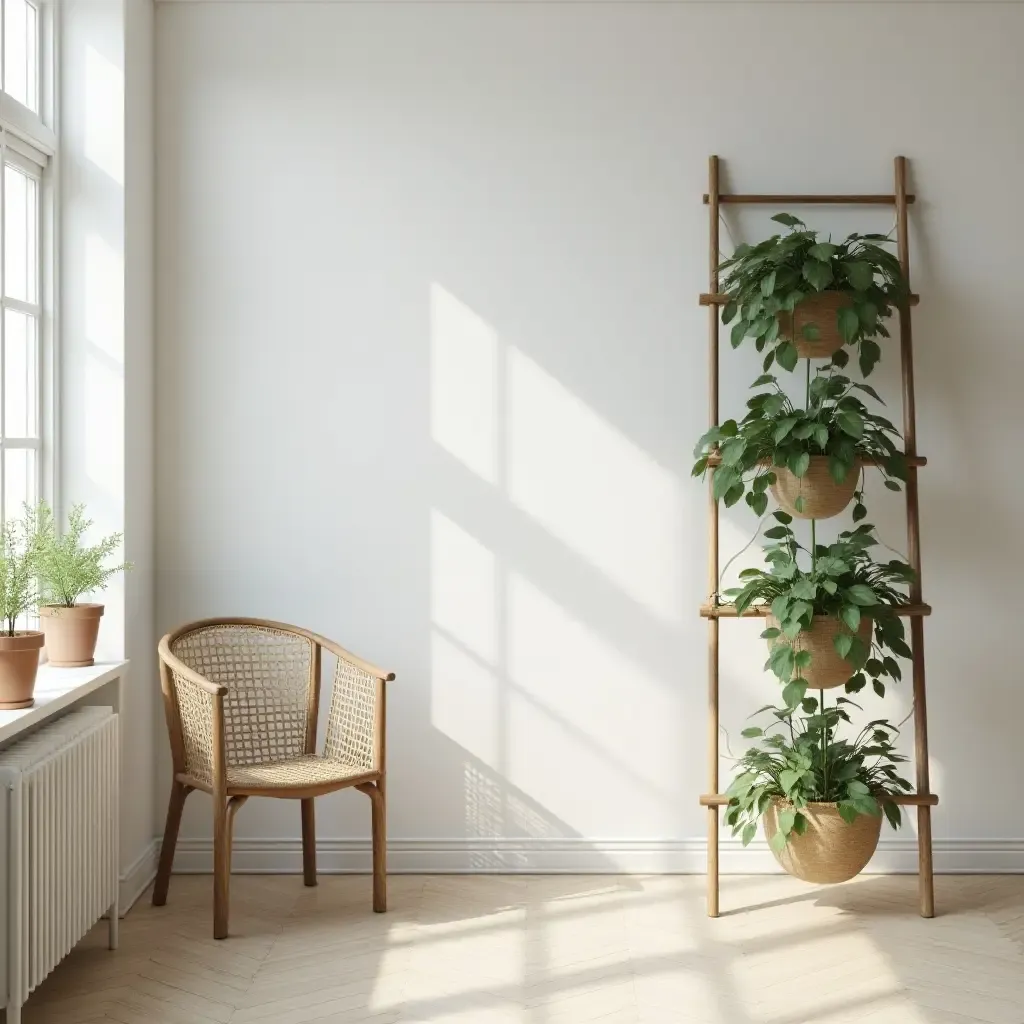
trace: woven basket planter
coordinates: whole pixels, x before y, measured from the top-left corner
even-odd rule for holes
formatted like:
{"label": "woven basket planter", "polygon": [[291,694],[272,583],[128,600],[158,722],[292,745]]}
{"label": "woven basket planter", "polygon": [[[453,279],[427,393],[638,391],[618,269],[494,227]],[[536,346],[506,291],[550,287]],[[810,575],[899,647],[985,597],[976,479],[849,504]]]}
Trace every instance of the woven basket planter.
{"label": "woven basket planter", "polygon": [[[777,479],[771,486],[771,491],[780,507],[792,516],[807,519],[824,519],[834,517],[846,509],[854,495],[860,475],[860,463],[856,460],[841,483],[836,483],[829,472],[828,455],[810,456],[810,464],[804,476],[798,477],[786,467],[771,467]],[[803,497],[803,511],[797,511],[796,502],[799,497]]]}
{"label": "woven basket planter", "polygon": [[[826,615],[815,615],[810,629],[802,630],[792,642],[784,633],[767,641],[770,649],[781,643],[793,646],[796,652],[805,650],[811,652],[811,663],[798,674],[807,681],[809,689],[830,689],[844,684],[856,671],[847,660],[841,657],[835,649],[833,639],[838,632],[852,635],[847,626],[835,617]],[[856,635],[863,643],[868,644],[871,638],[872,620],[863,614]],[[768,616],[768,627],[781,628],[775,616]]]}
{"label": "woven basket planter", "polygon": [[[805,881],[818,884],[829,884],[843,882],[853,878],[865,868],[876,850],[879,839],[882,820],[882,815],[859,815],[849,824],[839,815],[836,803],[810,803],[801,813],[807,818],[807,829],[801,837],[792,832],[789,840],[780,852],[773,851],[776,860],[786,872]],[[763,818],[765,835],[769,842],[778,830],[778,814],[788,803],[776,797],[766,810]]]}
{"label": "woven basket planter", "polygon": [[[844,344],[838,329],[838,310],[852,305],[852,300],[847,293],[835,291],[824,291],[803,299],[790,314],[784,312],[777,314],[780,336],[791,339],[800,358],[828,358]],[[816,341],[808,341],[803,334],[804,325],[813,325],[818,328],[819,335]]]}

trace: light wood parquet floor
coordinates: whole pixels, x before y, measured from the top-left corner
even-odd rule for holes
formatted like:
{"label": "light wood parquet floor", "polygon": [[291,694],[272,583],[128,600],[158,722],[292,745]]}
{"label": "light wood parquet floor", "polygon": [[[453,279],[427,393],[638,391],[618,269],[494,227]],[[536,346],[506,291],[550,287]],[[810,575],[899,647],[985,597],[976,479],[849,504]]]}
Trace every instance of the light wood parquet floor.
{"label": "light wood parquet floor", "polygon": [[864,877],[839,887],[815,888],[783,876],[723,878],[723,916],[714,922],[704,917],[702,877],[391,876],[389,914],[372,914],[368,877],[331,875],[309,890],[294,876],[235,876],[232,881],[232,938],[219,943],[211,939],[210,877],[175,876],[166,908],[153,908],[145,895],[122,923],[120,950],[105,950],[106,926],[100,924],[29,1000],[26,1024],[209,1024],[413,1024],[837,1024],[1024,1024],[1024,877],[938,877],[938,918],[924,922],[916,914],[916,877]]}

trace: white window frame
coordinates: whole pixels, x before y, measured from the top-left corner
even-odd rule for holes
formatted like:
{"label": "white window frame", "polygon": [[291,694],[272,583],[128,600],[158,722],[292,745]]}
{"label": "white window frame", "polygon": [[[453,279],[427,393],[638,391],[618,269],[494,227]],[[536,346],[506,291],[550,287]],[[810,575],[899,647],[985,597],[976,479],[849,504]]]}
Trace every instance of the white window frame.
{"label": "white window frame", "polygon": [[58,422],[56,405],[57,375],[57,198],[58,194],[57,113],[58,20],[53,0],[27,0],[36,10],[39,48],[36,59],[38,114],[4,92],[4,38],[6,4],[0,0],[0,273],[5,265],[5,232],[2,227],[5,209],[6,165],[12,165],[36,180],[36,303],[30,303],[6,297],[6,283],[0,284],[0,411],[4,408],[6,361],[6,309],[14,309],[33,316],[36,321],[36,437],[24,438],[6,437],[4,423],[0,423],[0,522],[6,514],[6,451],[35,450],[33,492],[56,507]]}

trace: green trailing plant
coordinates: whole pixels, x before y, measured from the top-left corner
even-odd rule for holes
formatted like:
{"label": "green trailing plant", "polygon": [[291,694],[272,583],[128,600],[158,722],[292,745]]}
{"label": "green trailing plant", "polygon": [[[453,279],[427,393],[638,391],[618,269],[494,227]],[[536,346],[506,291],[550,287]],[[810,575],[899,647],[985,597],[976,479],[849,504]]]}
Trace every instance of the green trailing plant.
{"label": "green trailing plant", "polygon": [[[872,386],[854,382],[831,367],[808,379],[805,409],[797,408],[772,374],[762,374],[750,387],[768,387],[747,400],[748,413],[738,422],[730,419],[706,432],[696,444],[693,476],[703,476],[716,449],[721,462],[714,473],[713,495],[730,507],[746,494],[746,502],[759,516],[764,514],[768,502],[767,489],[776,479],[775,468],[785,467],[800,479],[808,472],[812,456],[827,456],[830,475],[837,484],[843,482],[859,461],[880,466],[888,488],[899,491],[899,481],[906,479],[906,458],[897,445],[901,435],[888,419],[871,411],[858,396],[858,391],[884,404]],[[855,522],[866,515],[860,487],[854,512]],[[797,511],[803,511],[801,498],[797,498]]]}
{"label": "green trailing plant", "polygon": [[813,697],[803,699],[799,716],[790,708],[764,707],[754,717],[770,712],[775,721],[769,731],[755,725],[744,730],[742,736],[759,741],[737,760],[738,774],[726,792],[730,799],[724,820],[747,846],[756,833],[759,820],[775,798],[786,802],[779,814],[779,828],[771,843],[778,853],[793,835],[803,835],[808,823],[804,811],[811,802],[835,803],[842,818],[850,824],[860,815],[880,815],[883,811],[894,829],[903,822],[900,807],[888,798],[913,789],[898,773],[897,765],[908,760],[894,748],[900,730],[883,719],[871,721],[850,739],[843,739],[838,733],[852,722],[846,708],[857,705],[843,697],[833,707],[825,707]]}
{"label": "green trailing plant", "polygon": [[35,608],[38,598],[38,582],[37,571],[38,551],[33,530],[27,521],[5,521],[0,527],[0,546],[3,552],[0,567],[0,617],[4,636],[15,636],[18,618]]}
{"label": "green trailing plant", "polygon": [[34,546],[37,552],[35,565],[40,584],[40,603],[54,606],[73,607],[83,595],[105,589],[112,577],[131,568],[131,563],[105,564],[121,544],[123,535],[116,532],[93,545],[84,544],[83,538],[93,524],[85,515],[85,505],[75,504],[69,512],[66,532],[59,533],[53,513],[46,501],[41,503],[34,509],[25,509],[34,534]]}
{"label": "green trailing plant", "polygon": [[[845,344],[857,349],[861,371],[868,376],[881,355],[876,336],[889,337],[884,321],[907,298],[908,292],[898,259],[882,246],[890,241],[882,234],[851,234],[841,242],[823,241],[799,219],[785,212],[771,218],[790,229],[785,235],[775,235],[755,245],[741,244],[719,268],[724,275],[721,285],[728,299],[721,312],[724,324],[732,323],[731,342],[735,348],[751,337],[759,352],[765,352],[764,371],[775,361],[785,369],[794,370],[799,356],[793,341],[782,334],[779,314],[790,314],[802,300],[825,291],[838,291],[850,296],[850,305],[837,311],[837,328]],[[802,330],[807,341],[817,341],[821,328],[807,323]],[[849,357],[840,349],[837,362],[842,367]]]}
{"label": "green trailing plant", "polygon": [[[826,615],[837,621],[833,642],[836,652],[850,664],[851,674],[845,690],[852,694],[864,688],[869,678],[877,695],[885,696],[886,679],[899,681],[902,671],[896,657],[911,658],[902,621],[895,612],[909,600],[902,588],[911,582],[914,573],[908,563],[895,559],[883,563],[872,560],[868,550],[877,544],[872,525],[864,524],[840,533],[837,541],[829,545],[815,544],[813,523],[810,550],[799,544],[791,527],[792,516],[779,510],[772,515],[778,522],[764,533],[773,543],[764,548],[769,569],[747,568],[739,573],[743,586],[725,591],[740,614],[755,603],[770,609],[780,626],[766,628],[761,636],[774,641],[783,635],[791,641],[811,626],[814,616]],[[781,641],[773,646],[766,664],[784,686],[783,699],[787,707],[795,708],[805,696],[808,684],[801,673],[811,662],[811,653]],[[865,644],[856,635],[865,614],[873,621],[873,639]]]}

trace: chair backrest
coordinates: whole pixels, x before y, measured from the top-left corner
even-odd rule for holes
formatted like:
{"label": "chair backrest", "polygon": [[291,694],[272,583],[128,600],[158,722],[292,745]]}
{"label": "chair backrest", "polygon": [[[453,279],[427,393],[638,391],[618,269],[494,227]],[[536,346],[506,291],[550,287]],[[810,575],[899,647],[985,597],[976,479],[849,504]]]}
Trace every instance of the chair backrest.
{"label": "chair backrest", "polygon": [[170,644],[171,653],[190,668],[212,682],[228,687],[224,700],[224,735],[227,765],[255,764],[301,756],[306,750],[308,726],[312,709],[311,670],[314,644],[311,637],[276,626],[244,622],[207,623],[176,635]]}

